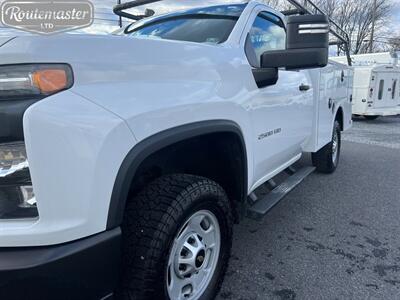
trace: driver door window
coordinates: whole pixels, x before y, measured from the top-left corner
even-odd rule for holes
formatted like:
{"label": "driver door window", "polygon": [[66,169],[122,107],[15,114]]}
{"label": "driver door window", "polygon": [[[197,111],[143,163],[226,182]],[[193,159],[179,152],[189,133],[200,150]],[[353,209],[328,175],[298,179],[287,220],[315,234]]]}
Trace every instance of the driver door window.
{"label": "driver door window", "polygon": [[262,12],[258,14],[251,28],[247,37],[246,44],[246,54],[249,62],[252,66],[257,68],[261,66],[261,56],[264,52],[272,50],[284,50],[286,47],[286,32],[284,24],[280,18],[270,13],[266,12]]}

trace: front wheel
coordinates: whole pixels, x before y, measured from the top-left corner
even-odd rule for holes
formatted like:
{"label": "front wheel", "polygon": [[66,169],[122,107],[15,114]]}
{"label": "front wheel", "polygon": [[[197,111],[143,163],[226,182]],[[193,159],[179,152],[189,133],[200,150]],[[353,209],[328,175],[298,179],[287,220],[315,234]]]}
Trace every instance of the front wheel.
{"label": "front wheel", "polygon": [[332,136],[331,142],[317,152],[312,154],[312,164],[316,167],[318,172],[325,173],[333,173],[336,169],[338,165],[340,156],[341,146],[341,133],[340,124],[335,120]]}
{"label": "front wheel", "polygon": [[229,260],[232,238],[233,217],[229,201],[224,191],[217,183],[202,177],[187,175],[168,175],[154,181],[128,203],[122,228],[123,232],[123,276],[119,293],[120,298],[127,300],[151,300],[155,299],[186,300],[207,300],[215,297],[221,285]]}

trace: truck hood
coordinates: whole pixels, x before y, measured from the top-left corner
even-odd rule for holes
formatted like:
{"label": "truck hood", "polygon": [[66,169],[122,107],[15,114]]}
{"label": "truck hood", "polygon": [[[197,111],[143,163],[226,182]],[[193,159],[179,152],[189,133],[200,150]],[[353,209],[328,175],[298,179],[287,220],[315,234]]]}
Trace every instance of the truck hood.
{"label": "truck hood", "polygon": [[30,36],[18,37],[0,48],[0,64],[39,63],[67,63],[72,67],[74,78],[74,83],[70,91],[79,95],[115,113],[123,118],[127,118],[126,107],[130,107],[134,103],[142,103],[135,108],[139,114],[149,109],[159,108],[161,115],[163,106],[173,103],[178,106],[186,103],[195,99],[201,103],[206,103],[214,98],[229,99],[236,95],[246,94],[248,90],[252,90],[256,88],[250,66],[242,61],[243,54],[240,48],[223,45],[213,45],[176,41],[148,39],[141,39],[124,36],[110,36],[76,35],[69,34],[46,37],[42,36]]}
{"label": "truck hood", "polygon": [[[71,65],[74,73],[75,81],[75,86],[79,85],[103,82],[117,82],[137,80],[170,80],[173,72],[175,80],[182,78],[186,79],[193,78],[196,69],[208,70],[214,73],[205,75],[215,78],[215,67],[225,63],[231,63],[233,56],[229,55],[231,48],[220,45],[214,45],[168,40],[136,38],[126,36],[65,34],[50,36],[24,36],[13,39],[0,48],[0,64],[41,63],[66,63]],[[186,77],[190,71],[190,77]],[[177,73],[178,68],[181,72]]]}

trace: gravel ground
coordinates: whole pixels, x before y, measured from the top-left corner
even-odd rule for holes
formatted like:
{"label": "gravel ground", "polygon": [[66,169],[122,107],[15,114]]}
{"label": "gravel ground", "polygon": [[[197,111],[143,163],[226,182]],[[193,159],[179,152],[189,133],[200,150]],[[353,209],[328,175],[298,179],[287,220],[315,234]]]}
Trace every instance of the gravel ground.
{"label": "gravel ground", "polygon": [[355,120],[353,129],[344,135],[343,140],[341,161],[338,170],[332,175],[312,174],[259,222],[246,219],[235,228],[233,252],[229,269],[218,300],[279,299],[400,299],[400,184],[400,118],[388,117],[373,121]]}

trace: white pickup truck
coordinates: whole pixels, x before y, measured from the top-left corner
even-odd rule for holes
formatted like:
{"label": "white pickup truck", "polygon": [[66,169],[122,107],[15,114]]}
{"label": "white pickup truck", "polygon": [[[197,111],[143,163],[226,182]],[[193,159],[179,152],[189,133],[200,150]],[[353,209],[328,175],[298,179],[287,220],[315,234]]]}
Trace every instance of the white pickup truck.
{"label": "white pickup truck", "polygon": [[[172,299],[213,299],[217,293],[226,271],[231,248],[233,224],[245,216],[262,215],[282,197],[257,197],[257,189],[283,171],[288,169],[293,183],[301,180],[290,167],[306,152],[312,153],[312,161],[318,172],[333,173],[339,162],[341,132],[351,127],[351,69],[344,65],[328,61],[328,19],[322,15],[286,16],[259,2],[251,1],[245,4],[227,5],[198,8],[160,16],[153,16],[134,23],[117,35],[103,36],[78,35],[34,36],[2,38],[0,46],[0,299]],[[275,194],[293,188],[287,184],[272,190]]]}

